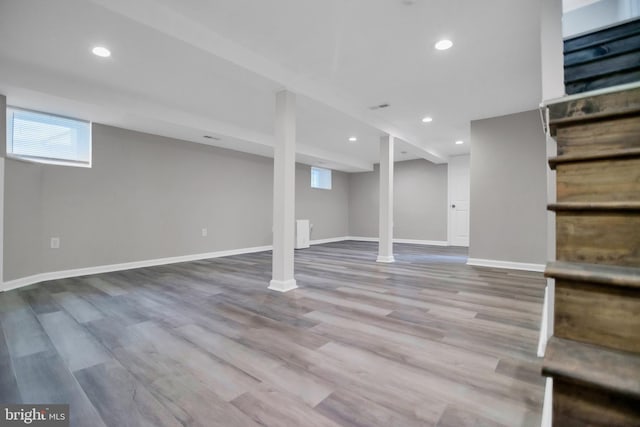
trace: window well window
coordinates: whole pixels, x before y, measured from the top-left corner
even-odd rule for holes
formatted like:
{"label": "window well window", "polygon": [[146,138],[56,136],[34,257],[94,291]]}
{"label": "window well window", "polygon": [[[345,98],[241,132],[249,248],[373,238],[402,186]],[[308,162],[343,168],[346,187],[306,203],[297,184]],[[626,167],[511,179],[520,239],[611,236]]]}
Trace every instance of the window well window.
{"label": "window well window", "polygon": [[90,122],[39,112],[25,110],[9,106],[7,110],[7,156],[35,162],[86,167],[91,167],[91,126]]}
{"label": "window well window", "polygon": [[313,188],[330,190],[332,186],[332,171],[329,169],[320,168],[316,167],[311,167],[311,187]]}

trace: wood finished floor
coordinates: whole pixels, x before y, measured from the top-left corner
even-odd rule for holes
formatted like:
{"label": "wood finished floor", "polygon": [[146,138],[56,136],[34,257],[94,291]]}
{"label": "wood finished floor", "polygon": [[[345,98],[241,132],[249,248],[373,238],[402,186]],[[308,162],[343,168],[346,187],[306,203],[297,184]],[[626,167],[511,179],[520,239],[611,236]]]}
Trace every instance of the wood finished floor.
{"label": "wood finished floor", "polygon": [[296,275],[300,289],[282,295],[266,289],[270,276],[271,252],[260,253],[53,281],[0,294],[0,403],[71,403],[71,426],[343,426],[452,426],[539,426],[544,383],[539,373],[541,361],[535,357],[545,283],[541,274],[465,266],[466,250],[397,244],[395,264],[376,264],[376,243],[343,242],[323,245],[296,252]]}

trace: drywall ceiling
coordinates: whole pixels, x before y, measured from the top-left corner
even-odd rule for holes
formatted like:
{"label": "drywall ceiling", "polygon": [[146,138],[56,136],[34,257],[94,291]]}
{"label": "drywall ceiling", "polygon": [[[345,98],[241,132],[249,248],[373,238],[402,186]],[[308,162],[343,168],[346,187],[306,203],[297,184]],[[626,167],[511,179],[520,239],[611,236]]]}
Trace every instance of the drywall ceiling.
{"label": "drywall ceiling", "polygon": [[[379,157],[378,140],[383,133],[391,133],[398,138],[397,159],[425,158],[438,163],[469,151],[469,121],[535,108],[540,100],[539,1],[522,0],[490,0],[479,2],[456,0],[216,0],[56,0],[25,0],[0,2],[0,88],[11,104],[80,117],[102,123],[265,155],[272,155],[275,92],[284,88],[297,92],[298,161],[349,171],[369,170]],[[105,45],[113,52],[110,58],[97,58],[89,52],[94,45]],[[437,52],[432,45],[443,36],[454,40],[453,49]],[[389,108],[372,111],[368,107],[389,102]],[[428,125],[420,121],[427,114],[435,120]],[[357,136],[358,142],[348,143],[349,136]],[[202,135],[212,135],[220,140],[204,139]],[[454,145],[460,139],[467,143]]]}

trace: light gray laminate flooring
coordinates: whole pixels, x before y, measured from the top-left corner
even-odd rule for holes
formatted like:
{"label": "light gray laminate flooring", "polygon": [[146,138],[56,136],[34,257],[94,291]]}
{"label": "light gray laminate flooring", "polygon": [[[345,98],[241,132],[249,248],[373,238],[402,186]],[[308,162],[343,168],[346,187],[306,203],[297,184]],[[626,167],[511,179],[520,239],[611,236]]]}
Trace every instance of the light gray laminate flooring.
{"label": "light gray laminate flooring", "polygon": [[296,273],[299,289],[284,294],[268,291],[272,253],[267,252],[52,281],[0,294],[0,403],[70,403],[72,426],[257,426],[539,426],[544,383],[536,350],[545,282],[541,274],[466,266],[466,249],[395,244],[396,264],[376,264],[376,243],[342,242],[317,246],[296,252]]}

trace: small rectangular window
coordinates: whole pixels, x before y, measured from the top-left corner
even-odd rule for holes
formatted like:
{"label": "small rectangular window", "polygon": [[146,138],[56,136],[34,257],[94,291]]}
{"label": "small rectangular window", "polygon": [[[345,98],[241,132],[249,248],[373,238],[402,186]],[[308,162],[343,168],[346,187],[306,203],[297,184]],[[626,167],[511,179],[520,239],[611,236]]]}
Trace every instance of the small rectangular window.
{"label": "small rectangular window", "polygon": [[320,168],[316,167],[311,167],[311,187],[313,188],[330,190],[332,187],[332,171],[329,169]]}
{"label": "small rectangular window", "polygon": [[89,122],[50,114],[9,107],[7,111],[7,156],[24,160],[42,163],[87,167],[91,167],[91,123]]}

